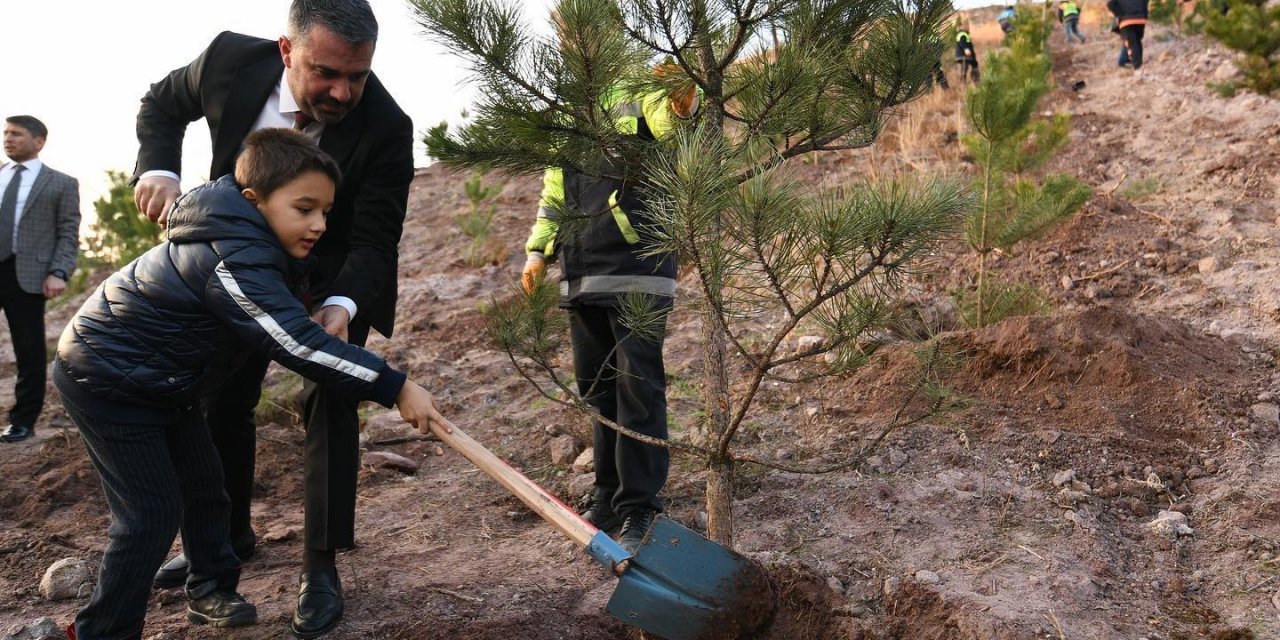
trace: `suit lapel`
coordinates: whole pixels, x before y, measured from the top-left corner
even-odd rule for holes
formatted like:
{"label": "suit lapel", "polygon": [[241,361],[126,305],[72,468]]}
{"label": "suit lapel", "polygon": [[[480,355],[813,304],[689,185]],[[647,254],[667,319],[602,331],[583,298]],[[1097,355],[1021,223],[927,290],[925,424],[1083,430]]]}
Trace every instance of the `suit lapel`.
{"label": "suit lapel", "polygon": [[210,179],[217,179],[222,174],[229,173],[243,141],[261,112],[265,102],[279,82],[283,69],[283,63],[277,53],[246,64],[238,69],[226,100],[222,119],[216,126],[214,150]]}
{"label": "suit lapel", "polygon": [[25,215],[31,210],[33,203],[37,201],[41,192],[52,179],[53,175],[49,167],[45,166],[41,169],[34,182],[23,207],[23,216],[25,221]]}

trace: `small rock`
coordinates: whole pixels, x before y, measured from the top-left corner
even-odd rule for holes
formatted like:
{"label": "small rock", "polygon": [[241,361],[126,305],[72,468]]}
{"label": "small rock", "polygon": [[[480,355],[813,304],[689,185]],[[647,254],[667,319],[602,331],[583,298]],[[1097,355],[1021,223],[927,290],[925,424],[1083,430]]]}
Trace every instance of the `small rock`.
{"label": "small rock", "polygon": [[695,517],[695,523],[698,528],[705,531],[708,525],[709,518],[707,513],[704,511],[699,511]]}
{"label": "small rock", "polygon": [[[78,558],[65,558],[54,563],[46,570],[39,587],[41,595],[48,600],[54,601],[79,597],[82,593],[86,596],[93,585],[93,576],[86,562]],[[89,590],[84,589],[88,586]]]}
{"label": "small rock", "polygon": [[1074,280],[1068,275],[1063,275],[1060,280],[1061,287],[1065,290],[1071,290],[1074,286]]}
{"label": "small rock", "polygon": [[1280,426],[1280,405],[1268,402],[1261,402],[1256,404],[1251,405],[1249,409],[1250,414],[1253,418],[1271,426]]}
{"label": "small rock", "polygon": [[1150,513],[1148,506],[1140,499],[1136,497],[1131,497],[1129,500],[1128,505],[1130,512],[1137,517],[1147,517]]}
{"label": "small rock", "polygon": [[816,407],[808,407],[805,411],[806,417],[812,420],[818,416],[820,412],[820,409]]}
{"label": "small rock", "polygon": [[1051,393],[1046,393],[1044,399],[1047,407],[1052,410],[1058,410],[1062,408],[1064,404],[1061,398],[1055,394]]}
{"label": "small rock", "polygon": [[926,584],[930,584],[934,585],[939,584],[943,581],[937,573],[927,570],[920,570],[915,573],[915,579],[919,582]]}
{"label": "small rock", "polygon": [[1197,264],[1200,273],[1213,273],[1221,269],[1221,265],[1217,257],[1213,256],[1208,256],[1199,260]]}
{"label": "small rock", "polygon": [[777,460],[783,461],[792,459],[795,455],[794,450],[787,448],[782,448],[775,451],[774,458]]}
{"label": "small rock", "polygon": [[594,472],[593,448],[587,448],[579,454],[572,464],[572,470],[578,473],[585,473]]}
{"label": "small rock", "polygon": [[828,587],[836,594],[842,594],[845,592],[845,588],[841,581],[836,576],[829,576],[826,582]]}
{"label": "small rock", "polygon": [[802,336],[797,339],[797,346],[796,348],[798,353],[804,353],[814,351],[822,348],[825,343],[825,338],[822,336],[814,336]]}
{"label": "small rock", "polygon": [[419,463],[404,456],[386,451],[372,451],[363,455],[362,464],[369,467],[391,469],[407,475],[415,475],[420,467]]}
{"label": "small rock", "polygon": [[556,436],[561,435],[562,432],[558,424],[553,423],[545,426],[544,431],[547,435],[552,436]]}
{"label": "small rock", "polygon": [[897,592],[901,585],[901,579],[895,575],[886,579],[883,584],[883,591],[886,596],[890,596],[896,592]]}
{"label": "small rock", "polygon": [[1056,473],[1051,481],[1055,487],[1061,487],[1075,480],[1075,472],[1073,468]]}
{"label": "small rock", "polygon": [[265,533],[261,535],[261,540],[270,543],[276,543],[289,541],[297,538],[299,530],[296,526],[277,525],[268,529]]}
{"label": "small rock", "polygon": [[564,466],[573,465],[579,453],[579,444],[576,438],[570,435],[562,435],[552,439],[549,445],[551,460],[551,464]]}
{"label": "small rock", "polygon": [[1155,520],[1147,524],[1149,529],[1160,535],[1167,537],[1174,538],[1187,535],[1191,535],[1195,532],[1187,525],[1187,518],[1185,514],[1175,511],[1160,511]]}
{"label": "small rock", "polygon": [[1280,591],[1274,592],[1271,598],[1271,602],[1274,608],[1280,609]]}
{"label": "small rock", "polygon": [[3,640],[52,640],[65,638],[66,634],[51,617],[43,617],[25,625],[14,625],[9,631],[8,635],[3,636]]}
{"label": "small rock", "polygon": [[568,485],[568,494],[574,498],[581,496],[587,495],[593,491],[596,476],[594,472],[587,473],[575,476],[571,479]]}

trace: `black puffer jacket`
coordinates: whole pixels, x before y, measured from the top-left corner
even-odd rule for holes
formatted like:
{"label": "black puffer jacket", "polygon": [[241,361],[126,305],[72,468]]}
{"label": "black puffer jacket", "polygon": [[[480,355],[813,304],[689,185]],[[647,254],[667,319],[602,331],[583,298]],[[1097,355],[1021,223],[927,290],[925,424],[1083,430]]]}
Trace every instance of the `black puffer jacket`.
{"label": "black puffer jacket", "polygon": [[1107,7],[1112,14],[1120,20],[1135,19],[1145,20],[1148,18],[1149,0],[1109,0]]}
{"label": "black puffer jacket", "polygon": [[67,374],[89,393],[111,400],[161,407],[189,407],[222,380],[244,353],[265,348],[274,360],[312,380],[336,385],[354,397],[392,406],[405,378],[378,356],[325,333],[291,291],[288,280],[298,263],[289,257],[254,205],[244,198],[230,175],[185,193],[170,216],[168,239],[108,278],[86,301],[61,335],[57,355]]}

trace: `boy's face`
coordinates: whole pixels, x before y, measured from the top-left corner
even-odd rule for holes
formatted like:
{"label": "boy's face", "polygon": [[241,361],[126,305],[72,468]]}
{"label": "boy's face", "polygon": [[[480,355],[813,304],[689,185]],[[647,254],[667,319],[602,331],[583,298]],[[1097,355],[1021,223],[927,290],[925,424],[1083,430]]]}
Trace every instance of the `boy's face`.
{"label": "boy's face", "polygon": [[244,189],[243,195],[254,203],[291,257],[301,259],[309,254],[326,229],[326,216],[334,201],[335,184],[325,173],[313,170],[301,174],[272,192],[265,200],[252,189]]}

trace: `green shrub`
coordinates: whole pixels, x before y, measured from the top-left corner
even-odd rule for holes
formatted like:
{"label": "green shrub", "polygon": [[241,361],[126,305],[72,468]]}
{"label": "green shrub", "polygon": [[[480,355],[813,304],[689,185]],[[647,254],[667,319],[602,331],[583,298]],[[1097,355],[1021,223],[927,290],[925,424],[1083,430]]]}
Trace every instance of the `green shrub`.
{"label": "green shrub", "polygon": [[1280,4],[1268,4],[1266,0],[1229,0],[1222,12],[1220,3],[1206,3],[1212,5],[1202,13],[1204,33],[1218,40],[1228,47],[1243,54],[1236,62],[1244,77],[1241,86],[1266,96],[1280,87]]}
{"label": "green shrub", "polygon": [[129,184],[129,176],[122,172],[107,170],[110,185],[108,196],[98,198],[93,204],[97,219],[91,227],[91,234],[86,241],[87,251],[81,254],[81,262],[90,267],[116,267],[126,264],[160,242],[162,229],[140,213],[134,202],[134,190]]}

